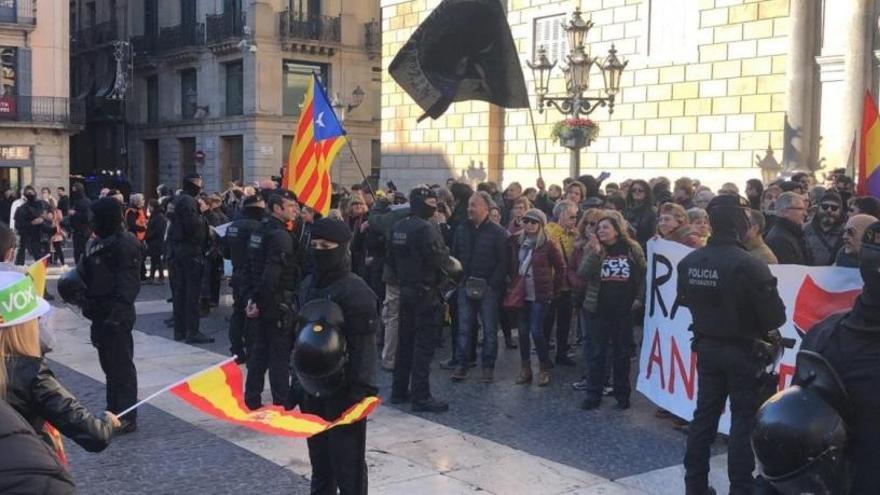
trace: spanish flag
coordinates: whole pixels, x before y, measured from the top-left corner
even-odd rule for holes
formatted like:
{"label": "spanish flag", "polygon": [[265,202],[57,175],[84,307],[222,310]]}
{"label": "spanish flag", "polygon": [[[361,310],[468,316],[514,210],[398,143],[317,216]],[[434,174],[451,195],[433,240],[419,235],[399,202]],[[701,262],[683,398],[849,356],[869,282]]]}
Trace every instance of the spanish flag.
{"label": "spanish flag", "polygon": [[244,383],[240,368],[232,358],[203,371],[170,388],[171,392],[197,409],[221,420],[272,435],[302,438],[306,438],[325,431],[336,426],[351,424],[367,417],[381,403],[378,397],[367,397],[347,410],[338,418],[332,422],[315,415],[302,413],[297,410],[285,411],[281,406],[267,406],[253,412],[244,405],[243,394]]}
{"label": "spanish flag", "polygon": [[307,89],[287,163],[282,176],[282,187],[295,193],[302,204],[310,207],[324,215],[329,213],[332,187],[330,177],[330,168],[335,157],[344,143],[345,132],[337,118],[324,90],[318,81],[317,76],[313,74]]}
{"label": "spanish flag", "polygon": [[880,198],[880,160],[880,119],[878,119],[878,108],[870,91],[865,91],[863,107],[863,118],[861,130],[861,136],[860,157],[858,179],[858,195],[869,195]]}
{"label": "spanish flag", "polygon": [[49,254],[31,264],[27,269],[27,274],[32,278],[34,286],[34,293],[42,298],[45,294],[45,290],[48,268],[48,264]]}

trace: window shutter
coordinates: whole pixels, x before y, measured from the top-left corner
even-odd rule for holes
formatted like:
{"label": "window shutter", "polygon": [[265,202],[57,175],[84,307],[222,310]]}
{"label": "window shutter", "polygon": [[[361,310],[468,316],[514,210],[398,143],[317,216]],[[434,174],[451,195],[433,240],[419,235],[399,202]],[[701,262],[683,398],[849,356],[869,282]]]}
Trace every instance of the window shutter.
{"label": "window shutter", "polygon": [[29,121],[32,113],[32,50],[29,48],[18,48],[16,56],[17,62],[16,87],[17,95],[26,96],[23,98],[18,98],[18,104],[17,111],[20,117],[25,121]]}

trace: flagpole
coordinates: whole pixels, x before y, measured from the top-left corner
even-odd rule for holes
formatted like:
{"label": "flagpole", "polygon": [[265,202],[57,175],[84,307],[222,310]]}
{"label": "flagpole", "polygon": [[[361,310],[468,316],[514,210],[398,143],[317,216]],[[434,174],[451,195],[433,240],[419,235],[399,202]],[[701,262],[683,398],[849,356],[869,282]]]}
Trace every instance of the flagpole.
{"label": "flagpole", "polygon": [[217,364],[196,372],[186,377],[163,388],[121,412],[116,415],[118,419],[153,399],[158,396],[181,384],[186,382],[212,368],[219,367],[235,360],[238,356],[234,355]]}
{"label": "flagpole", "polygon": [[374,192],[370,183],[361,165],[352,145],[350,140],[348,138],[347,134],[345,134],[342,136],[346,143],[363,178],[366,185],[371,195],[374,195]]}
{"label": "flagpole", "polygon": [[535,148],[536,161],[539,173],[539,178],[543,178],[541,166],[540,157],[538,146],[538,142],[536,126],[534,122],[533,111],[530,104],[528,110],[529,115],[532,129]]}

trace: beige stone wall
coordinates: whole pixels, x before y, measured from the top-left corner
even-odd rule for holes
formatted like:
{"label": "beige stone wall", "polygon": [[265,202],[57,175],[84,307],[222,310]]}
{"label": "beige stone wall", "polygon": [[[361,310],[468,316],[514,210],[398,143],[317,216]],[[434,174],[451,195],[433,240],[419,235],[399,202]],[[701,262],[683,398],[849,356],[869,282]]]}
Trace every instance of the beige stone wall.
{"label": "beige stone wall", "polygon": [[[698,0],[699,28],[697,32],[697,54],[692,63],[653,65],[646,55],[648,0],[581,0],[584,15],[595,23],[587,38],[589,54],[604,57],[613,42],[621,58],[630,60],[612,116],[602,107],[590,116],[601,125],[601,135],[582,155],[582,173],[611,172],[613,181],[629,177],[691,176],[716,186],[725,181],[743,182],[750,177],[761,177],[754,157],[770,145],[779,152],[783,142],[789,0]],[[402,181],[440,181],[451,175],[460,176],[472,161],[485,163],[490,177],[507,183],[516,179],[531,184],[537,176],[532,130],[527,110],[505,110],[496,130],[503,134],[502,164],[490,164],[489,105],[479,102],[457,103],[438,121],[414,123],[421,111],[387,74],[387,67],[403,43],[439,0],[383,1],[383,44],[382,125],[383,174]],[[577,1],[510,0],[508,18],[522,60],[532,59],[534,18],[570,12]],[[562,116],[554,110],[534,114],[544,177],[558,182],[568,174],[569,152],[550,139],[551,128]],[[564,82],[558,67],[550,87],[559,93]],[[594,87],[602,88],[602,74],[594,70],[591,81]],[[525,68],[528,91],[534,90],[530,71]],[[588,95],[602,95],[597,89]]]}

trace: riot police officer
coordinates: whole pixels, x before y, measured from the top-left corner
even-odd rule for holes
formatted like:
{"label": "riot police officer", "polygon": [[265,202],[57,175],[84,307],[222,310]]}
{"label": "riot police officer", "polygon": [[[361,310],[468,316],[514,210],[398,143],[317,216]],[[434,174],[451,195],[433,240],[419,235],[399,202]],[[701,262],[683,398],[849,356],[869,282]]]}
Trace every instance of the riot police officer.
{"label": "riot police officer", "polygon": [[857,299],[851,312],[830,316],[809,331],[802,342],[801,349],[818,352],[826,359],[838,374],[849,398],[847,407],[840,411],[851,433],[852,443],[847,452],[853,467],[850,494],[880,494],[880,457],[876,452],[880,442],[880,396],[877,392],[880,387],[880,222],[871,225],[864,232],[859,253],[859,268],[864,284],[863,292]]}
{"label": "riot police officer", "polygon": [[91,234],[90,227],[90,203],[84,192],[84,187],[81,183],[77,182],[71,186],[71,200],[70,209],[64,214],[68,215],[70,228],[72,231],[74,258],[74,263],[79,263],[85,251],[86,245]]}
{"label": "riot police officer", "polygon": [[765,264],[748,254],[741,243],[750,225],[747,214],[748,202],[736,195],[720,195],[712,200],[707,208],[713,233],[708,245],[689,254],[678,264],[678,295],[680,304],[688,308],[692,316],[694,337],[693,348],[697,355],[698,387],[697,405],[689,433],[684,461],[686,491],[687,495],[701,495],[715,493],[708,485],[710,447],[716,436],[719,420],[729,395],[731,405],[731,423],[728,454],[728,467],[731,494],[752,493],[754,460],[749,440],[754,415],[761,403],[762,373],[768,363],[754,352],[770,333],[785,322],[785,308],[777,292],[776,281]]}
{"label": "riot police officer", "polygon": [[245,387],[245,404],[253,410],[262,407],[261,396],[264,386],[264,377],[268,368],[273,404],[280,405],[286,400],[289,388],[289,356],[292,345],[295,292],[299,283],[302,251],[295,241],[295,234],[291,225],[297,217],[298,207],[294,195],[289,191],[279,189],[269,196],[267,206],[269,213],[258,228],[250,237],[248,248],[248,271],[246,315],[255,321],[251,329],[252,343],[247,362],[248,371]]}
{"label": "riot police officer", "polygon": [[[87,245],[82,264],[82,276],[86,287],[83,314],[92,321],[91,330],[92,344],[97,348],[100,365],[106,376],[106,392],[107,410],[117,414],[137,402],[137,377],[133,359],[133,346],[132,331],[136,316],[134,304],[140,289],[140,267],[142,251],[139,241],[122,227],[123,212],[121,203],[111,198],[102,198],[91,205],[95,238]],[[136,430],[136,409],[122,419],[121,431],[127,433]]]}
{"label": "riot police officer", "polygon": [[[315,278],[303,295],[304,302],[299,317],[303,324],[296,341],[291,362],[298,384],[291,388],[291,397],[286,407],[291,408],[301,399],[301,410],[331,421],[366,397],[377,395],[376,376],[377,356],[376,337],[377,321],[376,296],[363,279],[352,272],[349,247],[352,237],[349,227],[341,221],[325,218],[313,222],[311,230],[311,242],[315,263]],[[367,494],[367,468],[365,460],[366,419],[349,425],[338,426],[308,439],[309,454],[312,466],[311,492],[318,494],[348,494]]]}
{"label": "riot police officer", "polygon": [[265,211],[265,204],[259,196],[252,196],[244,199],[240,213],[240,217],[229,225],[223,238],[223,254],[225,258],[231,260],[233,271],[230,282],[233,294],[233,310],[230,320],[229,334],[230,346],[230,352],[238,357],[237,362],[245,363],[249,340],[247,332],[247,320],[245,312],[247,302],[245,295],[248,291],[246,285],[248,281],[247,272],[247,248],[251,235],[260,227],[260,223]]}
{"label": "riot police officer", "polygon": [[389,266],[400,284],[400,307],[399,344],[393,377],[391,403],[400,403],[410,400],[413,412],[443,412],[448,410],[448,404],[432,397],[429,384],[429,376],[431,361],[439,339],[442,322],[441,298],[439,286],[443,280],[442,267],[448,256],[448,250],[437,227],[427,220],[433,216],[437,206],[437,197],[435,192],[425,187],[417,187],[410,192],[410,214],[392,228],[389,245]]}
{"label": "riot police officer", "polygon": [[174,339],[178,341],[185,339],[187,343],[210,343],[215,340],[199,331],[199,302],[203,269],[206,262],[205,253],[208,231],[208,227],[200,211],[196,198],[202,187],[202,177],[197,174],[190,174],[183,179],[183,190],[169,206],[168,218],[170,223],[169,240],[169,254],[170,260],[174,326]]}

